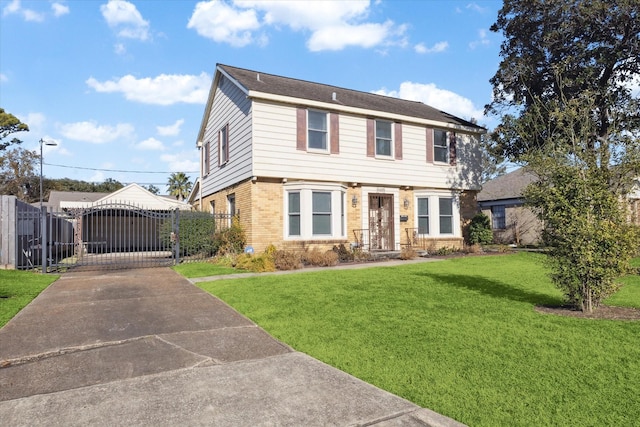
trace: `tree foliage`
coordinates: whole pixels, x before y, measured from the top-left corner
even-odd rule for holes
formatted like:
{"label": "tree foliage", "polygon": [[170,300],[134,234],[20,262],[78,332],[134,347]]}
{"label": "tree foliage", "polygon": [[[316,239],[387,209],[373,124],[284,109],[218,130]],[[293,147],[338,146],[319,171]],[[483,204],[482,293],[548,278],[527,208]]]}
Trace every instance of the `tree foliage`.
{"label": "tree foliage", "polygon": [[179,200],[184,200],[189,194],[192,188],[192,184],[189,179],[187,175],[183,172],[177,172],[171,174],[167,184],[170,195],[175,196]]}
{"label": "tree foliage", "polygon": [[525,1],[506,0],[492,29],[505,35],[501,50],[502,61],[492,80],[494,100],[486,109],[488,113],[502,114],[501,123],[491,135],[496,148],[512,161],[526,163],[539,178],[526,192],[527,199],[545,225],[544,239],[551,248],[550,256],[555,284],[563,290],[570,304],[589,312],[616,289],[615,279],[625,272],[630,255],[633,236],[626,221],[623,199],[630,190],[633,180],[640,172],[640,99],[632,91],[632,81],[640,75],[640,4],[634,0],[579,0]]}
{"label": "tree foliage", "polygon": [[35,174],[40,156],[34,151],[27,150],[20,147],[16,147],[1,152],[0,158],[0,194],[7,195],[14,195],[20,200],[30,203],[39,200],[39,176]]}
{"label": "tree foliage", "polygon": [[24,124],[17,118],[0,107],[0,151],[5,151],[11,144],[20,144],[22,141],[15,137],[5,142],[5,138],[14,133],[25,131],[29,131],[28,125]]}

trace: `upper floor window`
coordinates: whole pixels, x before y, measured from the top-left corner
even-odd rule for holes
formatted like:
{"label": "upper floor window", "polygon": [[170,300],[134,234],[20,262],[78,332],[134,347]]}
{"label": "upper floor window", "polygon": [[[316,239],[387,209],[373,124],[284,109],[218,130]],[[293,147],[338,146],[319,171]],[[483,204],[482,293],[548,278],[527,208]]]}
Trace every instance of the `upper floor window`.
{"label": "upper floor window", "polygon": [[506,215],[505,206],[492,206],[491,209],[492,219],[491,217],[492,228],[498,230],[502,230],[506,229]]}
{"label": "upper floor window", "polygon": [[438,162],[447,163],[449,162],[449,146],[448,142],[449,138],[449,133],[443,130],[434,129],[434,141],[433,145],[434,153],[434,161]]}
{"label": "upper floor window", "polygon": [[228,162],[229,158],[229,124],[224,125],[219,131],[218,136],[218,140],[219,146],[218,144],[219,165],[222,165]]}
{"label": "upper floor window", "polygon": [[375,122],[375,156],[392,156],[392,122],[377,120]]}
{"label": "upper floor window", "polygon": [[327,151],[328,149],[328,128],[327,113],[313,110],[308,110],[308,136],[307,141],[308,145],[308,149]]}

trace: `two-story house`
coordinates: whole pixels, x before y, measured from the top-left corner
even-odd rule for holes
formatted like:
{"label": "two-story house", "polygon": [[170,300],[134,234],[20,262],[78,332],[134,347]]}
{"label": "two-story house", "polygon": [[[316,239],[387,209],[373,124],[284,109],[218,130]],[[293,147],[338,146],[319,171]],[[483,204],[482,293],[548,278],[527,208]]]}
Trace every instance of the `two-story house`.
{"label": "two-story house", "polygon": [[397,250],[407,243],[428,242],[433,247],[460,247],[463,241],[462,224],[476,213],[475,193],[480,189],[479,138],[484,128],[421,103],[218,64],[216,69],[197,142],[202,168],[193,205],[204,211],[237,213],[250,245],[258,252],[270,244],[287,249],[317,247],[328,249],[337,244],[358,244],[368,250]]}

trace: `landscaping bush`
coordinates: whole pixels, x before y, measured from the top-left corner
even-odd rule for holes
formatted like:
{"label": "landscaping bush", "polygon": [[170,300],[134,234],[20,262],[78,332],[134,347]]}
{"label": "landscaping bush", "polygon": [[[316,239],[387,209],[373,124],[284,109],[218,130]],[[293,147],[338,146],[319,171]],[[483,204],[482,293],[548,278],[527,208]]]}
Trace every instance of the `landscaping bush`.
{"label": "landscaping bush", "polygon": [[[182,256],[202,255],[211,256],[216,252],[216,245],[214,240],[215,226],[215,222],[209,213],[194,211],[181,211],[179,214],[179,219],[178,223],[180,251]],[[160,237],[165,247],[169,247],[175,242],[176,238],[173,234],[172,222],[166,220],[160,230]]]}
{"label": "landscaping bush", "polygon": [[354,261],[355,256],[353,251],[350,250],[346,248],[344,244],[340,244],[339,246],[334,246],[332,250],[337,254],[339,262],[350,262]]}
{"label": "landscaping bush", "polygon": [[237,217],[233,217],[231,226],[227,229],[215,233],[214,237],[215,245],[217,250],[216,252],[221,255],[228,254],[237,254],[242,253],[246,244],[246,235]]}
{"label": "landscaping bush", "polygon": [[323,252],[317,249],[313,249],[303,253],[302,258],[303,263],[313,266],[335,266],[338,262],[338,254],[331,250]]}
{"label": "landscaping bush", "polygon": [[300,253],[296,252],[282,250],[278,250],[273,253],[274,262],[276,269],[281,270],[293,270],[302,268],[303,266]]}
{"label": "landscaping bush", "polygon": [[271,272],[276,270],[274,262],[273,256],[267,253],[263,253],[258,255],[254,255],[247,253],[243,253],[236,256],[235,261],[235,265],[234,267],[258,273],[265,272]]}
{"label": "landscaping bush", "polygon": [[401,251],[399,257],[403,260],[408,260],[413,259],[417,257],[417,253],[416,252],[413,248],[409,247],[403,247]]}
{"label": "landscaping bush", "polygon": [[469,244],[473,245],[477,244],[484,245],[492,243],[493,239],[493,234],[489,217],[482,213],[478,213],[473,217],[468,226]]}

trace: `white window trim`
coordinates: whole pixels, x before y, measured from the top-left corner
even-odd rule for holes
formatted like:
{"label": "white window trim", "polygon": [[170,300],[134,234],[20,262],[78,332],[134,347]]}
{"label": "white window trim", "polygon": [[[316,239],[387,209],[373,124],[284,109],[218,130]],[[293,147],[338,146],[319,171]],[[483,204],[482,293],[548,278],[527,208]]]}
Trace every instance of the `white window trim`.
{"label": "white window trim", "polygon": [[[457,238],[462,237],[460,218],[460,208],[459,193],[450,191],[435,191],[422,190],[414,192],[414,201],[413,205],[414,223],[415,228],[417,228],[418,220],[418,198],[425,198],[429,199],[429,234],[420,234],[421,237],[429,237],[433,238],[442,237],[453,237]],[[453,233],[440,233],[440,223],[439,198],[452,198],[452,229]]]}
{"label": "white window trim", "polygon": [[[306,109],[307,118],[306,123],[307,123],[306,136],[306,146],[307,152],[313,153],[326,154],[330,154],[331,138],[331,134],[330,129],[331,123],[330,113],[327,111],[315,109]],[[325,114],[326,122],[326,149],[313,148],[309,146],[309,132],[310,128],[309,123],[310,123],[309,116],[309,112],[321,113]]]}
{"label": "white window trim", "polygon": [[[347,187],[341,184],[321,183],[296,182],[284,184],[283,201],[283,239],[289,241],[312,240],[325,240],[342,239],[346,238],[345,234],[346,226],[346,215],[343,216],[341,211],[342,206],[346,206],[346,199]],[[312,226],[312,192],[327,192],[331,193],[331,223],[332,235],[313,235]],[[288,196],[289,192],[300,192],[300,236],[289,236]]]}
{"label": "white window trim", "polygon": [[[395,125],[397,124],[392,121],[380,119],[375,119],[374,124],[374,153],[376,158],[390,160],[394,160],[395,140]],[[390,143],[390,155],[377,154],[377,138],[378,140],[377,131],[377,122],[382,122],[390,124],[390,130],[391,134]]]}

